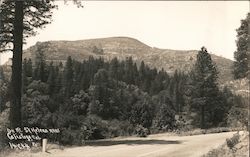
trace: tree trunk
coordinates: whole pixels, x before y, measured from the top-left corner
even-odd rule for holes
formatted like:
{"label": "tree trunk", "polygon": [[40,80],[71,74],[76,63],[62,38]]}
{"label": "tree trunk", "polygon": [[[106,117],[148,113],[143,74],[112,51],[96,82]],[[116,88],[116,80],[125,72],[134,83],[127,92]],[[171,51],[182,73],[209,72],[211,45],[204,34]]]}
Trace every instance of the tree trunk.
{"label": "tree trunk", "polygon": [[21,126],[21,98],[22,78],[22,64],[23,34],[23,20],[24,16],[23,9],[23,1],[15,1],[15,15],[14,24],[13,41],[14,39],[13,46],[13,51],[12,68],[11,89],[11,98],[10,119],[10,123],[12,128],[19,127]]}
{"label": "tree trunk", "polygon": [[205,128],[205,107],[203,104],[201,107],[201,127],[200,125],[201,129],[203,129]]}

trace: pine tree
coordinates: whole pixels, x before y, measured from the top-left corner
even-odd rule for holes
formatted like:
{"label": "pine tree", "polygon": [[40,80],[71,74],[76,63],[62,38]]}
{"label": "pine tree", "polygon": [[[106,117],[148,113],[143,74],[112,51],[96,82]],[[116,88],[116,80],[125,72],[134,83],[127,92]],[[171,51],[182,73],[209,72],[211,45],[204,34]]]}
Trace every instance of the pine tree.
{"label": "pine tree", "polygon": [[119,66],[119,63],[117,58],[115,56],[115,58],[111,60],[110,64],[109,73],[110,77],[118,81],[119,75],[119,70],[118,72],[119,68],[118,70]]}
{"label": "pine tree", "polygon": [[10,119],[12,127],[16,127],[21,125],[21,102],[22,80],[22,62],[23,42],[25,38],[36,34],[35,29],[37,28],[41,28],[45,25],[49,23],[51,19],[52,11],[55,7],[51,0],[32,1],[4,0],[1,5],[0,12],[1,17],[0,40],[1,38],[0,47],[0,52],[7,51],[13,51],[12,68],[12,74],[11,83],[12,95],[10,113]]}
{"label": "pine tree", "polygon": [[73,61],[70,55],[67,59],[66,65],[64,71],[64,77],[63,75],[64,79],[63,85],[65,88],[65,95],[67,98],[73,95],[72,91],[71,93],[72,89],[74,75],[73,66]]}
{"label": "pine tree", "polygon": [[99,116],[106,119],[112,116],[112,106],[110,106],[111,90],[109,86],[111,86],[109,79],[108,72],[107,70],[103,69],[99,69],[97,73],[94,75],[93,88],[93,96],[94,100],[98,100],[100,102],[99,107]]}
{"label": "pine tree", "polygon": [[90,85],[90,81],[89,74],[87,70],[88,70],[86,67],[85,60],[81,65],[81,73],[80,71],[81,75],[81,79],[79,83],[80,88],[84,90],[88,89]]}
{"label": "pine tree", "polygon": [[172,101],[175,107],[176,112],[181,113],[184,105],[184,96],[183,98],[184,93],[183,88],[185,81],[185,77],[186,77],[183,73],[176,70],[172,79],[172,81],[171,85],[170,85],[172,89],[171,88],[170,93],[172,94],[171,98],[172,96]]}
{"label": "pine tree", "polygon": [[73,79],[74,81],[73,80],[72,90],[74,93],[78,93],[81,89],[81,79],[83,74],[82,72],[81,63],[74,60],[73,63],[73,69],[74,73],[73,77],[74,75]]}
{"label": "pine tree", "polygon": [[49,84],[49,94],[52,95],[55,91],[56,77],[55,69],[53,65],[53,62],[51,62],[49,68],[49,75],[47,81],[48,86]]}
{"label": "pine tree", "polygon": [[30,58],[29,57],[27,64],[27,69],[26,73],[27,77],[32,77],[32,70],[33,72],[32,66],[32,62]]}
{"label": "pine tree", "polygon": [[141,61],[141,63],[139,69],[138,84],[139,88],[140,86],[143,90],[145,88],[142,88],[144,85],[145,79],[146,75],[145,77],[146,73],[145,75],[146,71],[145,73],[146,69],[145,71],[145,65],[144,61]]}
{"label": "pine tree", "polygon": [[58,104],[62,102],[63,103],[65,96],[64,98],[63,87],[63,76],[62,67],[58,66],[56,66],[55,69],[55,89],[53,90],[56,92],[52,95],[55,96],[56,99],[55,100]]}
{"label": "pine tree", "polygon": [[237,45],[237,49],[234,53],[234,58],[235,58],[233,74],[235,79],[238,79],[246,77],[249,72],[250,66],[250,57],[249,40],[250,36],[249,32],[250,14],[249,12],[247,16],[244,20],[241,21],[241,25],[237,30],[237,42],[236,40]]}
{"label": "pine tree", "polygon": [[215,63],[213,62],[209,53],[208,54],[206,48],[202,47],[200,51],[199,51],[197,55],[197,59],[193,69],[193,75],[191,75],[192,84],[191,95],[191,102],[193,111],[197,113],[197,115],[200,115],[200,119],[197,121],[200,122],[200,126],[201,128],[205,128],[209,126],[210,125],[214,125],[218,119],[214,119],[215,115],[220,108],[222,104],[221,103],[221,99],[219,96],[219,90],[217,84],[218,73],[216,67]]}
{"label": "pine tree", "polygon": [[126,57],[125,66],[124,83],[125,82],[129,84],[133,84],[135,83],[135,79],[134,78],[135,72],[133,66],[134,68],[133,64],[133,60],[132,57],[128,57],[127,59]]}
{"label": "pine tree", "polygon": [[46,58],[45,56],[46,46],[47,48],[49,43],[37,43],[38,47],[37,45],[37,51],[35,57],[35,66],[34,75],[34,79],[39,80],[43,81],[41,82],[46,82],[47,80]]}

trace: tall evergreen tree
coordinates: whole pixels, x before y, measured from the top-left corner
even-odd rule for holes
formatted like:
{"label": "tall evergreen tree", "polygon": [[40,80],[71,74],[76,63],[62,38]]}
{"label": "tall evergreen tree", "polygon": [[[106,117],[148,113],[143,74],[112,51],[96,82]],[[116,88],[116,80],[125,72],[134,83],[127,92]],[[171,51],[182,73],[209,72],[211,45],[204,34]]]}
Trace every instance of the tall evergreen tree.
{"label": "tall evergreen tree", "polygon": [[47,24],[51,21],[52,9],[56,7],[51,0],[31,1],[8,0],[4,0],[1,5],[0,12],[1,17],[0,40],[0,51],[13,51],[12,68],[11,87],[12,91],[12,95],[10,113],[10,117],[11,127],[16,127],[21,125],[21,101],[22,79],[22,62],[23,42],[25,38],[36,34],[35,29],[40,28]]}
{"label": "tall evergreen tree", "polygon": [[135,73],[133,66],[134,68],[133,64],[133,60],[132,57],[127,57],[129,58],[126,58],[125,64],[125,68],[124,81],[128,83],[129,84],[134,84],[134,79],[135,81],[134,77]]}
{"label": "tall evergreen tree", "polygon": [[113,110],[111,104],[112,89],[111,91],[112,83],[111,85],[110,81],[108,74],[108,71],[104,69],[99,69],[95,75],[94,74],[93,89],[93,97],[94,99],[99,101],[100,102],[99,107],[99,111],[98,115],[106,119],[112,117]]}
{"label": "tall evergreen tree", "polygon": [[63,74],[62,69],[58,66],[56,66],[55,69],[55,88],[54,90],[56,94],[53,95],[57,96],[58,103],[59,102],[60,102],[64,100],[63,97],[63,89],[62,91],[63,87]]}
{"label": "tall evergreen tree", "polygon": [[249,44],[250,32],[249,34],[250,13],[248,13],[246,19],[242,20],[241,21],[241,25],[237,30],[237,42],[236,40],[237,45],[237,49],[234,53],[234,58],[235,58],[233,74],[234,74],[234,78],[237,79],[246,77],[249,72],[250,66],[250,48]]}
{"label": "tall evergreen tree", "polygon": [[33,72],[32,66],[32,62],[30,58],[29,58],[27,62],[27,72],[26,70],[27,77],[32,77],[32,70]]}
{"label": "tall evergreen tree", "polygon": [[53,62],[51,62],[49,68],[49,75],[47,81],[48,86],[49,84],[49,94],[53,94],[55,91],[56,78],[56,74],[55,69],[53,65]]}
{"label": "tall evergreen tree", "polygon": [[73,77],[72,92],[74,93],[78,93],[80,91],[81,87],[80,85],[81,85],[82,72],[81,69],[81,63],[74,60],[73,63]]}
{"label": "tall evergreen tree", "polygon": [[207,51],[206,48],[202,47],[200,51],[199,51],[197,55],[197,59],[193,69],[193,75],[191,75],[192,84],[191,95],[191,100],[192,110],[198,114],[196,115],[200,115],[200,119],[197,121],[200,122],[200,126],[201,128],[205,128],[209,126],[210,123],[210,125],[214,125],[217,120],[218,122],[218,119],[214,119],[215,115],[220,108],[221,106],[221,100],[219,96],[219,90],[217,84],[218,73],[216,67],[215,63],[212,60],[210,55]]}
{"label": "tall evergreen tree", "polygon": [[[145,77],[146,73],[146,70],[144,61],[141,61],[139,69],[139,75],[138,79],[137,83],[138,81],[138,86],[141,87],[145,86],[144,85],[145,79],[146,75]],[[146,88],[141,88],[144,89]]]}
{"label": "tall evergreen tree", "polygon": [[117,58],[115,56],[115,58],[111,60],[110,64],[109,73],[110,77],[116,80],[120,79],[119,78],[119,63]]}
{"label": "tall evergreen tree", "polygon": [[46,82],[47,80],[46,67],[46,63],[45,52],[44,54],[45,50],[45,49],[49,43],[38,43],[38,46],[37,51],[35,57],[35,63],[34,74],[34,78],[37,80],[41,80],[42,82]]}
{"label": "tall evergreen tree", "polygon": [[64,78],[63,82],[64,80],[63,84],[65,88],[65,94],[67,98],[73,95],[73,93],[71,93],[72,89],[74,75],[73,66],[73,61],[70,55],[67,59],[66,65],[64,71]]}

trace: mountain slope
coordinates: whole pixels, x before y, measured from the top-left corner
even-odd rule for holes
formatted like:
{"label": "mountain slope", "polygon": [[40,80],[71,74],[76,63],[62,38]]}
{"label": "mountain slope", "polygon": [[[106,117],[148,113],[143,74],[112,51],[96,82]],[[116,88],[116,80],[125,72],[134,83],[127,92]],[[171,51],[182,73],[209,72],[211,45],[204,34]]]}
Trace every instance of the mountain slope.
{"label": "mountain slope", "polygon": [[[135,39],[126,37],[112,37],[108,38],[104,38],[84,40],[72,41],[58,41],[38,42],[33,46],[24,51],[24,58],[35,58],[35,53],[39,47],[44,47],[45,55],[48,61],[52,60],[55,62],[60,61],[64,62],[69,55],[74,59],[81,61],[88,58],[90,56],[99,57],[103,57],[106,61],[116,57],[121,60],[123,60],[130,56],[139,63],[143,60],[147,64],[158,69],[164,68],[167,72],[172,73],[177,69],[179,70],[186,71],[190,70],[196,59],[196,55],[198,51],[194,50],[182,51],[184,50],[174,50],[153,48]],[[227,81],[232,80],[231,67],[233,62],[231,60],[211,54],[212,58],[215,62],[220,72],[219,76],[221,81]]]}

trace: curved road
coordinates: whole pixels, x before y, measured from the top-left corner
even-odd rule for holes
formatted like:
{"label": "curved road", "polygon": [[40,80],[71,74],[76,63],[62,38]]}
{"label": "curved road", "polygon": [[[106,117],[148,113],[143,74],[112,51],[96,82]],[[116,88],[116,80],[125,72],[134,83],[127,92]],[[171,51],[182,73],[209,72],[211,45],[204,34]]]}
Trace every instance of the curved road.
{"label": "curved road", "polygon": [[130,138],[117,138],[110,140],[104,140],[93,143],[88,143],[87,146],[67,148],[63,149],[65,150],[53,149],[49,150],[48,153],[26,153],[21,155],[36,157],[199,157],[206,153],[210,150],[219,146],[226,142],[226,138],[232,137],[235,132],[228,132],[224,133],[220,133],[202,135],[186,136],[175,136],[167,134],[161,134],[151,135],[146,138],[128,137]]}
{"label": "curved road", "polygon": [[208,151],[221,145],[225,142],[226,138],[232,137],[235,132],[229,132],[225,133],[221,133],[201,135],[189,136],[172,136],[165,134],[152,135],[146,138],[131,138],[115,139],[111,141],[100,141],[96,143],[89,144],[89,146],[71,148],[67,148],[61,151],[57,150],[51,150],[44,156],[59,157],[198,157],[208,152]]}

